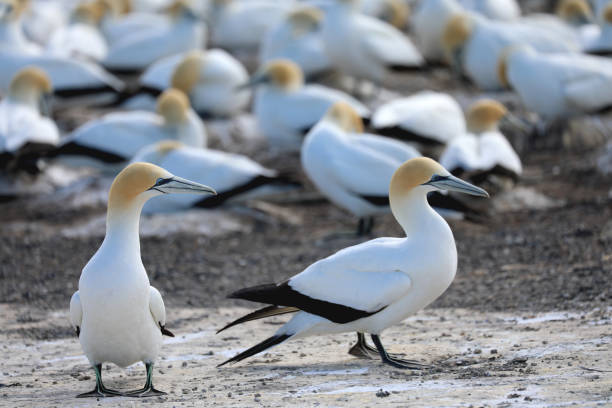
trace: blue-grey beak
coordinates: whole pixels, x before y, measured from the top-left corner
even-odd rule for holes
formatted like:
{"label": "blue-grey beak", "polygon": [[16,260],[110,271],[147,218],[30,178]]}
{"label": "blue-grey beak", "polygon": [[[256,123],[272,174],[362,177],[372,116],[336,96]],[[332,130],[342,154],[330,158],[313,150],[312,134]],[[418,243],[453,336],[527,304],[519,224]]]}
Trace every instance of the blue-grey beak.
{"label": "blue-grey beak", "polygon": [[156,190],[165,194],[176,193],[183,193],[206,194],[217,195],[217,192],[211,187],[198,183],[177,176],[173,176],[168,178],[161,178],[157,180],[156,184],[148,190]]}
{"label": "blue-grey beak", "polygon": [[424,183],[424,185],[430,185],[437,188],[441,190],[454,191],[477,196],[485,197],[489,198],[489,194],[483,189],[473,185],[452,175],[444,176],[434,175],[429,182]]}

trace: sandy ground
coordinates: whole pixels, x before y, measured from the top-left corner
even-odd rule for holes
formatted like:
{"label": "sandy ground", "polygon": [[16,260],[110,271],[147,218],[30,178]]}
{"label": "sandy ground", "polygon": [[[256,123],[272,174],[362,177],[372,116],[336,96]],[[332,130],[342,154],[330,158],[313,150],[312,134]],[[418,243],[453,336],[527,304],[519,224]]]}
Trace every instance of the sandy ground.
{"label": "sandy ground", "polygon": [[[612,308],[587,311],[582,313],[554,312],[536,314],[480,313],[465,309],[432,309],[424,311],[385,332],[382,337],[390,350],[435,366],[425,371],[403,371],[381,365],[378,360],[359,360],[347,354],[348,344],[354,340],[351,334],[302,339],[283,344],[247,362],[217,369],[216,365],[270,334],[281,320],[249,324],[215,335],[216,329],[247,310],[242,308],[204,309],[171,309],[169,317],[177,337],[166,340],[155,373],[155,385],[169,395],[138,400],[123,398],[90,399],[86,400],[73,398],[77,393],[87,391],[93,386],[92,373],[75,337],[51,341],[28,341],[1,334],[0,405],[16,407],[73,407],[154,405],[163,407],[216,405],[237,407],[252,406],[352,406],[522,407],[612,406]],[[0,326],[4,328],[66,324],[66,310],[48,312],[27,323],[15,321],[17,310],[7,305],[0,305]],[[123,390],[139,388],[144,380],[144,370],[140,364],[124,370],[105,364],[106,385]]]}

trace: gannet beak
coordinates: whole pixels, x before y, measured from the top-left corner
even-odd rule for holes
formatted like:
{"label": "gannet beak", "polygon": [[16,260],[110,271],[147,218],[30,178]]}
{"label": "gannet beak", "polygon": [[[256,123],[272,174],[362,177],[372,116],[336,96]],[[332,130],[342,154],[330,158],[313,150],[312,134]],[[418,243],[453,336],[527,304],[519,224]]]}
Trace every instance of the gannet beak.
{"label": "gannet beak", "polygon": [[530,124],[526,121],[509,112],[507,112],[501,119],[500,121],[502,124],[505,123],[512,127],[517,128],[520,132],[525,133],[529,133],[531,129]]}
{"label": "gannet beak", "polygon": [[51,117],[51,103],[53,95],[50,93],[45,93],[41,96],[40,103],[40,114],[46,117]]}
{"label": "gannet beak", "polygon": [[154,186],[153,186],[148,190],[156,190],[166,194],[175,193],[182,193],[205,194],[217,195],[217,192],[211,187],[201,184],[176,176],[165,178],[159,178]]}
{"label": "gannet beak", "polygon": [[236,87],[235,89],[236,91],[240,91],[246,89],[255,87],[261,84],[267,83],[269,81],[269,77],[267,75],[263,74],[254,74],[249,80],[249,81],[243,84]]}
{"label": "gannet beak", "polygon": [[423,185],[430,185],[437,188],[441,190],[454,191],[477,196],[485,197],[489,198],[489,194],[483,189],[473,185],[452,175],[445,176],[433,175],[431,180]]}

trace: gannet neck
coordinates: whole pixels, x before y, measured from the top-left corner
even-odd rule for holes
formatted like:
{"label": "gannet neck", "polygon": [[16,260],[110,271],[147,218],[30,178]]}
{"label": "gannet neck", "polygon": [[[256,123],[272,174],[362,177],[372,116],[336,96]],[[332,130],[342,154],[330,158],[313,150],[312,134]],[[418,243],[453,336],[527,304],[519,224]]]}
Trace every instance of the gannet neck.
{"label": "gannet neck", "polygon": [[434,233],[441,228],[451,230],[442,217],[432,209],[427,200],[427,192],[432,190],[423,186],[419,186],[406,193],[401,195],[390,195],[390,202],[391,209],[394,216],[405,232],[406,236],[418,236],[419,234]]}
{"label": "gannet neck", "polygon": [[124,251],[137,253],[140,257],[139,222],[142,209],[148,197],[137,197],[130,201],[121,205],[113,205],[109,199],[106,224],[106,235],[104,241],[103,246],[110,246],[114,249]]}

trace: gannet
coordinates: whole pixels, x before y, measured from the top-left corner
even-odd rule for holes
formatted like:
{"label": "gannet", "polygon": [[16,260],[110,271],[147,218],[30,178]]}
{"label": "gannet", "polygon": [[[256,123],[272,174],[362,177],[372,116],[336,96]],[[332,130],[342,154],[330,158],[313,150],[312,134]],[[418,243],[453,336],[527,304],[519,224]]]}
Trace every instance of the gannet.
{"label": "gannet", "polygon": [[416,44],[426,60],[430,63],[440,63],[446,60],[442,43],[443,32],[449,19],[456,14],[464,12],[464,10],[457,0],[428,0],[426,1],[420,1],[411,19],[411,27],[415,37]]}
{"label": "gannet", "polygon": [[103,14],[103,8],[97,3],[80,3],[72,13],[71,23],[65,27],[57,29],[51,36],[46,46],[46,51],[50,54],[95,61],[97,62],[104,59],[108,51],[108,46],[104,37],[99,30],[97,26]]}
{"label": "gannet", "polygon": [[157,113],[145,111],[115,112],[89,122],[78,128],[53,152],[49,156],[70,165],[82,165],[95,167],[104,170],[115,170],[117,166],[121,166],[146,145],[168,139],[178,140],[190,146],[201,147],[205,146],[207,139],[205,129],[200,119],[190,108],[188,99],[181,91],[174,89],[168,89],[158,99]]}
{"label": "gannet", "polygon": [[21,20],[22,15],[25,10],[25,5],[16,0],[2,0],[0,3],[0,51],[16,51],[36,54],[41,52],[41,47],[27,39],[22,31]]}
{"label": "gannet", "polygon": [[505,47],[515,44],[530,44],[542,52],[577,52],[581,47],[578,37],[574,30],[559,19],[551,16],[539,18],[531,17],[531,21],[525,18],[509,22],[491,21],[481,17],[464,14],[457,14],[448,21],[442,39],[448,60],[458,72],[464,73],[480,88],[484,90],[498,90],[504,86],[499,80],[497,73],[497,59]]}
{"label": "gannet", "polygon": [[545,121],[568,118],[570,116],[601,111],[612,107],[612,62],[609,58],[579,54],[541,54],[528,46],[517,46],[504,50],[498,64],[498,70],[501,81],[516,91],[526,108],[537,113]]}
{"label": "gannet", "polygon": [[182,52],[205,48],[206,42],[206,26],[194,13],[186,0],[175,0],[170,8],[173,19],[173,23],[168,27],[138,32],[112,44],[102,64],[112,71],[131,72],[144,70],[152,63],[161,58]]}
{"label": "gannet", "polygon": [[263,166],[245,156],[211,149],[205,149],[187,146],[177,141],[163,141],[144,148],[135,155],[132,161],[148,162],[158,165],[175,174],[203,184],[214,184],[218,195],[201,198],[194,196],[163,196],[150,201],[144,208],[144,212],[163,212],[176,211],[191,208],[214,208],[230,202],[238,202],[285,191],[296,187],[300,185],[289,178]]}
{"label": "gannet", "polygon": [[513,20],[521,16],[521,10],[516,0],[459,0],[459,2],[466,10],[470,10],[486,17],[490,19],[506,21]]}
{"label": "gannet", "polygon": [[306,78],[316,77],[331,70],[331,64],[325,52],[321,30],[323,15],[321,11],[314,7],[299,7],[289,13],[280,21],[269,29],[263,39],[260,49],[260,63],[265,63],[278,58],[288,59],[299,65]]}
{"label": "gannet", "polygon": [[335,0],[329,8],[323,21],[322,32],[326,52],[334,67],[346,74],[359,79],[363,79],[382,84],[386,76],[393,72],[409,71],[422,66],[424,61],[419,51],[405,35],[394,27],[378,19],[358,13],[358,0]]}
{"label": "gannet", "polygon": [[453,174],[481,181],[492,174],[506,176],[516,180],[522,172],[522,166],[521,161],[511,145],[499,129],[499,121],[510,116],[510,114],[504,105],[494,100],[482,99],[472,104],[467,113],[467,133],[460,135],[449,142],[440,158],[440,164]]}
{"label": "gannet", "polygon": [[160,30],[164,31],[169,30],[172,24],[172,20],[168,13],[158,13],[143,11],[134,11],[131,2],[108,0],[101,0],[104,6],[106,11],[100,25],[101,30],[106,38],[109,44],[114,44],[124,39],[128,36],[144,33],[148,31],[156,30]]}
{"label": "gannet", "polygon": [[409,21],[410,13],[410,9],[407,3],[402,0],[366,0],[361,2],[360,11],[365,14],[382,20],[390,24],[396,28],[403,31],[407,28]]}
{"label": "gannet", "polygon": [[148,163],[133,163],[119,173],[111,186],[108,201],[106,236],[100,247],[84,268],[79,281],[79,289],[72,297],[70,303],[70,318],[79,338],[83,350],[96,374],[96,385],[93,391],[79,395],[78,397],[104,397],[124,394],[106,388],[102,381],[102,363],[111,362],[121,367],[125,367],[139,361],[145,363],[147,379],[144,388],[126,394],[133,396],[145,396],[165,394],[154,388],[152,380],[153,366],[161,348],[162,334],[173,335],[165,327],[165,309],[161,295],[150,283],[141,259],[139,237],[139,221],[141,210],[146,201],[158,195],[173,193],[215,194],[214,190],[210,187],[178,177],[159,167]]}
{"label": "gannet", "polygon": [[[382,331],[422,309],[442,294],[454,280],[457,264],[457,254],[453,235],[447,223],[427,203],[427,192],[439,190],[450,190],[485,197],[489,196],[485,191],[453,176],[439,164],[431,159],[421,157],[408,160],[396,170],[390,182],[389,193],[392,213],[407,235],[403,238],[379,238],[344,249],[311,265],[302,272],[282,283],[261,285],[236,291],[228,297],[264,303],[272,305],[242,318],[237,322],[257,319],[276,313],[298,311],[291,320],[279,329],[273,336],[220,364],[237,362],[290,339],[314,335],[354,331],[370,334],[383,362],[398,368],[421,368],[419,364],[389,356],[379,338]],[[363,173],[376,169],[363,168]]]}
{"label": "gannet", "polygon": [[136,107],[142,109],[149,109],[154,106],[154,99],[166,88],[173,87],[182,91],[188,95],[193,109],[202,117],[226,117],[234,115],[245,109],[249,102],[251,94],[248,90],[237,91],[236,88],[248,81],[248,73],[244,66],[236,59],[224,50],[218,49],[196,50],[164,58],[151,65],[139,79],[140,86],[137,92],[127,95],[131,98],[122,105],[126,107]]}
{"label": "gannet", "polygon": [[[65,12],[65,3],[61,0],[33,0],[22,14],[22,27],[26,37],[30,39],[34,42],[41,45],[45,45],[54,31],[63,27],[67,24],[68,17]],[[31,3],[35,3],[33,7]]]}
{"label": "gannet", "polygon": [[465,133],[466,127],[464,115],[460,106],[453,97],[445,93],[429,91],[423,91],[410,96],[396,99],[382,105],[373,113],[370,125],[377,133],[396,138],[415,141],[426,144],[445,144],[457,136]]}
{"label": "gannet", "polygon": [[59,131],[54,121],[47,117],[49,113],[48,98],[52,90],[51,82],[44,71],[36,67],[27,67],[18,72],[12,80],[8,94],[0,103],[0,169],[15,166],[32,172],[37,170],[36,160],[26,156],[37,152],[47,150],[59,143]]}
{"label": "gannet", "polygon": [[603,55],[608,56],[612,55],[612,1],[605,8],[602,13],[603,15],[603,20],[599,35],[591,40],[585,47],[585,52],[596,55]]}
{"label": "gannet", "polygon": [[253,51],[257,52],[259,46],[268,29],[278,23],[289,10],[292,3],[290,0],[282,1],[258,0],[241,1],[231,0],[212,0],[212,6],[209,13],[209,17],[211,29],[211,36],[210,41],[212,46],[222,48],[232,52]]}
{"label": "gannet", "polygon": [[301,71],[296,64],[288,60],[280,60],[270,61],[253,74],[249,82],[245,86],[263,85],[256,92],[253,109],[258,122],[258,126],[273,148],[288,150],[297,150],[301,146],[304,136],[319,120],[333,103],[339,101],[344,101],[350,104],[364,118],[369,118],[369,110],[360,102],[348,95],[340,91],[319,85],[305,85]]}

